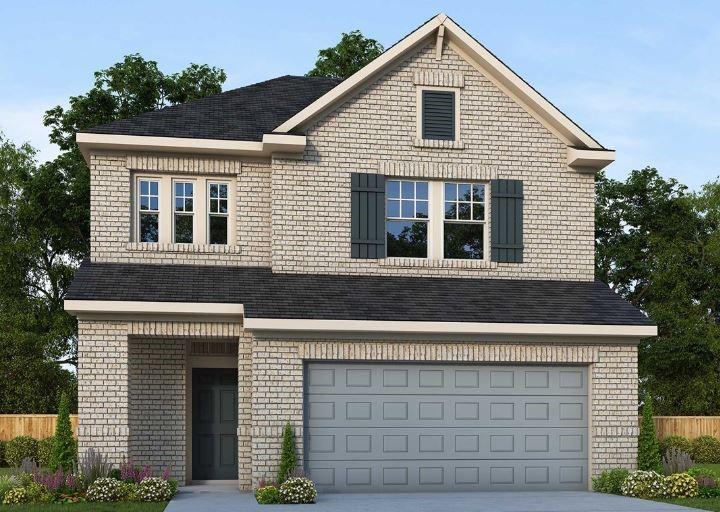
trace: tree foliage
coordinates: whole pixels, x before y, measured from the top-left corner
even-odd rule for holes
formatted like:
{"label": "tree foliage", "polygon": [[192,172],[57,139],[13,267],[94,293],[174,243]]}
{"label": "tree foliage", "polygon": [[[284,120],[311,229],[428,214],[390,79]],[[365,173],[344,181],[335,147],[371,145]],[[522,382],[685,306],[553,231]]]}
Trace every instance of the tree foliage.
{"label": "tree foliage", "polygon": [[642,413],[642,417],[638,442],[638,453],[637,464],[639,470],[654,471],[660,474],[664,474],[658,441],[656,435],[653,418],[653,402],[650,393],[646,392],[644,396]]}
{"label": "tree foliage", "polygon": [[288,420],[283,430],[283,436],[280,461],[277,480],[277,484],[281,484],[291,477],[297,465],[297,458],[294,435],[292,427]]}
{"label": "tree foliage", "polygon": [[314,68],[308,72],[306,76],[326,77],[344,79],[352,75],[380,55],[384,50],[383,46],[375,39],[367,38],[357,29],[348,33],[342,33],[340,42],[336,46],[320,50]]}
{"label": "tree foliage", "polygon": [[706,184],[700,191],[692,193],[675,180],[663,178],[653,167],[631,172],[625,181],[612,180],[601,174],[597,181],[596,216],[596,275],[633,304],[645,311],[658,326],[659,336],[643,341],[639,347],[639,368],[642,389],[650,389],[655,399],[656,413],[668,415],[712,415],[720,413],[720,328],[719,324],[720,280],[720,182]]}
{"label": "tree foliage", "polygon": [[70,401],[67,393],[63,392],[60,397],[55,434],[53,438],[53,447],[50,464],[52,470],[56,470],[61,467],[64,471],[70,470],[76,462],[76,446],[74,441],[70,419]]}
{"label": "tree foliage", "polygon": [[138,55],[128,55],[123,61],[95,73],[94,85],[87,93],[71,97],[67,108],[57,106],[47,111],[43,122],[50,128],[50,140],[60,148],[60,156],[49,162],[38,164],[34,150],[28,145],[16,146],[0,134],[0,374],[0,413],[50,413],[56,411],[60,390],[71,393],[71,409],[76,409],[75,376],[59,364],[76,365],[77,351],[76,321],[62,309],[64,297],[78,264],[89,252],[90,228],[90,172],[75,142],[75,132],[98,125],[220,92],[226,76],[223,70],[205,65],[192,64],[181,72],[167,75],[160,71],[156,62],[146,60]]}

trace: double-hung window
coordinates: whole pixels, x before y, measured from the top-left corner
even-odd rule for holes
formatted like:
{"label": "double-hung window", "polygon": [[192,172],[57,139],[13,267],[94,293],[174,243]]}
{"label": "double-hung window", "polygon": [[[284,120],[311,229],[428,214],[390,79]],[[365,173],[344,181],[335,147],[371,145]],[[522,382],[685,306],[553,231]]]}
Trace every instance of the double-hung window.
{"label": "double-hung window", "polygon": [[160,226],[160,184],[159,180],[144,179],[139,180],[138,201],[138,238],[140,242],[157,243],[159,240]]}
{"label": "double-hung window", "polygon": [[475,182],[452,182],[387,179],[386,187],[386,256],[393,257],[443,259],[485,259],[487,235],[486,210],[486,184]]}
{"label": "double-hung window", "polygon": [[208,243],[212,245],[221,244],[227,244],[228,236],[228,183],[222,182],[208,182],[208,189],[209,196],[208,201],[209,208],[208,227],[209,238]]}
{"label": "double-hung window", "polygon": [[387,219],[386,223],[387,239],[387,257],[409,257],[424,258],[428,257],[429,190],[427,181],[397,180],[387,180],[386,205]]}
{"label": "double-hung window", "polygon": [[194,197],[194,183],[189,181],[176,181],[174,184],[174,234],[173,239],[175,243],[193,243],[194,208],[193,195]]}

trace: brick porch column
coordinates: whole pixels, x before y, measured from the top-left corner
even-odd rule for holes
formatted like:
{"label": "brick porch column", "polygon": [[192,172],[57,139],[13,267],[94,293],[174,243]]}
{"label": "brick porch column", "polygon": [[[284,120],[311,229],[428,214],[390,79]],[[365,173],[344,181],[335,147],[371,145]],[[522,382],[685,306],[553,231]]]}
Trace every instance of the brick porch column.
{"label": "brick porch column", "polygon": [[116,465],[129,455],[129,421],[128,417],[129,405],[128,340],[127,323],[115,321],[92,321],[80,320],[78,328],[79,335],[78,348],[78,387],[79,415],[78,438],[80,457],[89,447],[109,456],[110,461]]}

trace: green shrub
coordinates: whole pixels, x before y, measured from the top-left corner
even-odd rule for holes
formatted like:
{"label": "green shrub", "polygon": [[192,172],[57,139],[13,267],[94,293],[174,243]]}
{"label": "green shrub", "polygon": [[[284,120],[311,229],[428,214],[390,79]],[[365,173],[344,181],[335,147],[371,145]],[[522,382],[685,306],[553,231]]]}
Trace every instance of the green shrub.
{"label": "green shrub", "polygon": [[279,504],[283,503],[280,493],[278,488],[272,485],[269,485],[264,487],[258,488],[255,492],[255,497],[258,504]]}
{"label": "green shrub", "polygon": [[716,481],[720,478],[718,472],[713,469],[699,466],[689,468],[686,472],[697,479],[698,478],[704,476],[710,477]]}
{"label": "green shrub", "polygon": [[663,472],[662,462],[653,420],[653,407],[652,398],[649,392],[646,392],[644,397],[643,404],[642,418],[638,442],[638,448],[637,465],[639,470],[652,471],[659,473]]}
{"label": "green shrub", "polygon": [[317,492],[313,482],[309,479],[304,477],[291,477],[280,485],[279,492],[283,503],[294,504],[307,504],[316,502]]}
{"label": "green shrub", "polygon": [[17,477],[12,475],[0,475],[0,503],[2,503],[5,495],[8,491],[21,485]]}
{"label": "green shrub", "polygon": [[709,463],[713,464],[720,463],[720,441],[712,436],[701,436],[691,441],[690,454],[695,463]]}
{"label": "green shrub", "polygon": [[5,458],[5,454],[6,446],[7,442],[4,440],[0,440],[0,467],[3,467],[7,465]]}
{"label": "green shrub", "polygon": [[291,476],[297,465],[297,459],[294,436],[291,424],[288,420],[283,431],[283,437],[280,462],[277,481],[280,485]]}
{"label": "green shrub", "polygon": [[145,502],[154,502],[169,501],[173,496],[171,486],[168,481],[158,477],[150,477],[142,480],[137,489],[137,500]]}
{"label": "green shrub", "polygon": [[14,467],[19,467],[23,460],[23,459],[27,458],[35,460],[37,457],[38,444],[36,440],[28,436],[19,436],[7,442],[6,449],[6,460],[9,466]]}
{"label": "green shrub", "polygon": [[623,483],[630,473],[629,470],[622,468],[615,469],[604,471],[597,477],[593,479],[592,485],[593,491],[602,493],[615,494],[619,495],[622,494],[622,485]]}
{"label": "green shrub", "polygon": [[681,436],[673,435],[660,440],[659,443],[660,453],[662,457],[672,448],[676,448],[686,453],[690,453],[690,448],[691,442],[686,438]]}
{"label": "green shrub", "polygon": [[4,505],[8,505],[26,503],[29,501],[27,492],[25,488],[21,487],[15,487],[6,492],[2,502]]}
{"label": "green shrub", "polygon": [[72,469],[76,462],[77,450],[71,427],[70,416],[70,401],[67,394],[63,392],[60,398],[51,462],[50,466],[54,470],[61,468],[66,471]]}
{"label": "green shrub", "polygon": [[666,497],[671,498],[690,498],[698,496],[699,486],[695,478],[685,473],[677,473],[665,477]]}
{"label": "green shrub", "polygon": [[45,468],[50,467],[53,449],[54,442],[54,438],[52,437],[38,441],[37,454],[36,461],[41,467]]}
{"label": "green shrub", "polygon": [[121,482],[117,495],[118,501],[128,502],[137,500],[138,484],[131,482]]}
{"label": "green shrub", "polygon": [[28,501],[32,503],[50,503],[54,500],[54,496],[45,486],[33,481],[29,484],[24,487],[26,491],[27,495]]}
{"label": "green shrub", "polygon": [[112,478],[103,477],[97,479],[88,487],[86,495],[88,501],[95,502],[108,502],[117,501],[121,490],[121,482]]}
{"label": "green shrub", "polygon": [[667,489],[664,477],[656,472],[639,470],[630,473],[621,486],[622,495],[641,498],[663,498],[667,493]]}

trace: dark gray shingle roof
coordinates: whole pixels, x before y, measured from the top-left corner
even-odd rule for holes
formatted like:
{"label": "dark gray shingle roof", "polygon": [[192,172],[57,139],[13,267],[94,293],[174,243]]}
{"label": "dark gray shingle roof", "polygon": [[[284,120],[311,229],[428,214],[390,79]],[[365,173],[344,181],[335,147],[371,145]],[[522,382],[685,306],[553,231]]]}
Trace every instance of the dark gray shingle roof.
{"label": "dark gray shingle roof", "polygon": [[136,301],[242,303],[248,318],[297,318],[304,319],[473,322],[539,323],[609,325],[652,325],[647,317],[600,282],[583,282],[487,279],[284,274],[272,273],[269,268],[134,264],[90,263],[86,261],[81,265],[67,294],[67,299]]}
{"label": "dark gray shingle roof", "polygon": [[97,126],[83,131],[90,133],[121,135],[150,136],[254,141],[261,141],[263,134],[270,133],[278,126],[340,83],[337,79],[286,75],[263,82],[224,92],[186,103]]}

